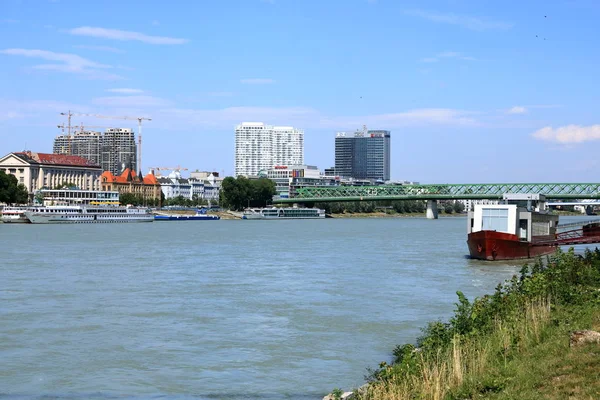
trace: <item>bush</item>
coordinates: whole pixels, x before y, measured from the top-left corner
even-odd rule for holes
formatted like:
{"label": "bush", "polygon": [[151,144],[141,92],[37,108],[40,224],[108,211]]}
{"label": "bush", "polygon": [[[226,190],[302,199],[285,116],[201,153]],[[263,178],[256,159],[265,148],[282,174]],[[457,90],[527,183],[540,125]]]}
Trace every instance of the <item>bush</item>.
{"label": "bush", "polygon": [[[571,249],[565,253],[559,250],[553,255],[546,258],[546,263],[540,257],[531,265],[524,266],[519,273],[503,284],[498,285],[494,293],[469,301],[461,291],[457,292],[458,300],[454,314],[447,322],[438,321],[429,323],[423,330],[423,334],[417,340],[417,348],[411,344],[398,345],[393,351],[394,358],[392,365],[382,362],[376,370],[370,370],[368,393],[360,398],[442,398],[454,390],[455,395],[448,398],[472,398],[467,392],[489,393],[502,390],[506,381],[484,374],[486,367],[493,364],[496,356],[504,360],[517,354],[519,350],[539,341],[544,327],[551,322],[550,310],[557,307],[599,307],[600,301],[600,250],[586,251],[584,255],[578,255]],[[469,379],[465,394],[460,388]],[[479,381],[474,376],[483,377]]]}

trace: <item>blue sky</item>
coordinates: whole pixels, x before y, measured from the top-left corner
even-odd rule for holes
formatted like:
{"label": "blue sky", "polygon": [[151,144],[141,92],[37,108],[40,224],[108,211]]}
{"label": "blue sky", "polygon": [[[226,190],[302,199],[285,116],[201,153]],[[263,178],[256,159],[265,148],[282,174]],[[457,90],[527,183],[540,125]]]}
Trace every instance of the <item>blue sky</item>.
{"label": "blue sky", "polygon": [[[432,183],[497,182],[598,182],[600,126],[598,84],[600,2],[593,0],[503,1],[287,0],[147,1],[1,0],[0,9],[0,153],[23,150],[51,152],[54,136],[60,133],[56,125],[67,121],[58,114],[70,110],[83,114],[145,116],[153,119],[143,125],[143,166],[177,166],[233,173],[234,126],[244,121],[260,121],[277,125],[292,125],[305,130],[305,162],[323,168],[334,164],[334,138],[336,131],[352,131],[365,125],[370,129],[392,130],[392,178]],[[74,115],[72,123],[93,126],[136,128],[136,122]]]}

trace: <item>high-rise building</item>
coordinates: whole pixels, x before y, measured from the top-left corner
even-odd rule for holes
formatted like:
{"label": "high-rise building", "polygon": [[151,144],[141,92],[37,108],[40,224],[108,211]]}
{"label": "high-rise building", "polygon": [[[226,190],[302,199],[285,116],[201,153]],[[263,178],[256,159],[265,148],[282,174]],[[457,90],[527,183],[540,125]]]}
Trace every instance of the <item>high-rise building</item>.
{"label": "high-rise building", "polygon": [[102,136],[100,132],[88,131],[84,131],[80,132],[76,132],[73,136],[63,135],[57,136],[54,141],[53,152],[55,154],[74,155],[82,157],[97,165],[101,165],[101,155],[100,150],[101,146]]}
{"label": "high-rise building", "polygon": [[133,171],[137,171],[137,147],[135,139],[135,134],[132,129],[126,128],[109,128],[104,133],[101,146],[101,165],[104,171],[109,171],[116,175],[122,173],[127,167]]}
{"label": "high-rise building", "polygon": [[266,171],[277,165],[304,165],[304,131],[287,126],[273,126],[262,123],[245,122],[235,127],[235,176],[256,176],[261,171]]}
{"label": "high-rise building", "polygon": [[103,171],[109,171],[115,175],[120,175],[127,167],[136,172],[137,166],[137,146],[135,140],[135,134],[131,129],[125,128],[111,128],[106,130],[103,135],[99,132],[86,131],[78,132],[71,136],[67,135],[60,135],[55,138],[53,149],[53,154],[76,155],[85,158],[94,164],[101,166]]}
{"label": "high-rise building", "polygon": [[344,132],[337,133],[335,140],[335,173],[340,176],[358,179],[383,180],[385,181],[390,180],[390,131],[384,130],[368,130],[364,130],[349,134]]}

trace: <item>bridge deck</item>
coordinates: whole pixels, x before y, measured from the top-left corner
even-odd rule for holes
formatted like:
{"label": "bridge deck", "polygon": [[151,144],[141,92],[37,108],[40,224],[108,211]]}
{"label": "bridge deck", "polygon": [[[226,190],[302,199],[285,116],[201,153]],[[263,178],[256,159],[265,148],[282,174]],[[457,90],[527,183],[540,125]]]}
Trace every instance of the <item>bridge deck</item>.
{"label": "bridge deck", "polygon": [[278,203],[319,202],[348,201],[399,200],[448,200],[471,199],[483,199],[500,200],[505,193],[538,194],[544,194],[547,199],[559,199],[563,200],[600,199],[600,183],[507,183],[503,184],[439,184],[417,185],[389,185],[367,186],[319,186],[298,188],[295,197],[278,199],[273,202]]}

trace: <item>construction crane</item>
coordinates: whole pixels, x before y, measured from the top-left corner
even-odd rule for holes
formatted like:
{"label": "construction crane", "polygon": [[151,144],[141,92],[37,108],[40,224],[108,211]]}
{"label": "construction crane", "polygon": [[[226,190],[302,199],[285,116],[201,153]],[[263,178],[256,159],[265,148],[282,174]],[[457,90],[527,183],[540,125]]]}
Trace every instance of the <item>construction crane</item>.
{"label": "construction crane", "polygon": [[[84,132],[86,129],[91,128],[102,128],[109,129],[116,128],[113,126],[103,126],[85,125],[82,123],[79,124],[81,125],[76,125],[71,127],[76,130],[73,131],[74,135],[78,132]],[[57,125],[57,128],[61,128],[62,129],[62,133],[64,134],[65,126],[64,124],[59,124],[61,125]],[[79,128],[79,130],[76,129]]]}
{"label": "construction crane", "polygon": [[71,117],[75,115],[80,116],[88,116],[97,118],[112,119],[134,120],[138,120],[138,155],[137,166],[139,171],[143,170],[142,169],[142,120],[151,121],[151,118],[142,117],[122,116],[108,116],[96,114],[74,113],[68,110],[68,113],[60,113],[60,115],[66,115],[68,118],[68,125],[69,147],[69,154],[70,152],[70,147],[71,125]]}
{"label": "construction crane", "polygon": [[187,171],[189,169],[187,168],[183,168],[179,166],[175,167],[150,167],[150,169],[155,170],[157,171],[157,175],[160,176],[160,170],[170,170],[179,172],[179,171],[183,170]]}

